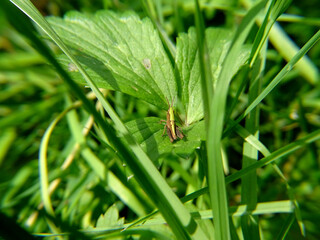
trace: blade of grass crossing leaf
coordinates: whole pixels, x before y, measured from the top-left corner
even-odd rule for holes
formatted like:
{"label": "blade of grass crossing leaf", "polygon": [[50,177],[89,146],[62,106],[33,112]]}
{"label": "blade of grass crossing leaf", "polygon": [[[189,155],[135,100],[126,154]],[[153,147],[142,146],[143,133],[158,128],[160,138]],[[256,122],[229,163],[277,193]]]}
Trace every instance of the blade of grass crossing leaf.
{"label": "blade of grass crossing leaf", "polygon": [[[241,198],[242,204],[246,204],[249,211],[255,208],[258,200],[257,197],[257,188],[258,190],[257,177],[256,172],[252,171],[252,172],[244,176],[241,180]],[[260,61],[256,61],[253,66],[252,73],[252,78],[250,82],[249,91],[249,102],[256,98],[260,91],[261,81],[262,79],[260,75],[264,68],[264,59],[267,54],[262,54]],[[241,221],[242,231],[244,239],[259,239],[260,236],[259,231],[259,222],[258,218],[250,214],[241,217]],[[259,108],[255,108],[246,118],[245,127],[251,134],[257,138],[259,138]],[[258,160],[258,151],[252,145],[245,141],[243,148],[242,169],[250,165]]]}
{"label": "blade of grass crossing leaf", "polygon": [[[105,121],[102,118],[78,87],[69,77],[57,63],[54,58],[48,57],[50,61],[64,78],[74,92],[83,102],[84,106],[89,112],[93,114],[96,120],[109,139],[112,145],[116,147],[121,157],[128,165],[135,174],[135,176],[146,192],[155,202],[171,228],[176,235],[178,239],[190,239],[191,236],[197,239],[207,239],[203,232],[192,218],[187,210],[172,191],[150,160],[128,131],[109,104],[105,99],[103,95],[85,72],[82,67],[70,53],[68,49],[50,27],[40,14],[29,1],[12,0],[13,3],[21,9],[48,34],[73,62],[85,79],[111,118],[128,143],[135,156],[132,153],[117,137],[112,127]],[[45,47],[43,51],[48,51]]]}
{"label": "blade of grass crossing leaf", "polygon": [[207,127],[208,125],[208,121],[209,115],[208,117],[210,103],[209,100],[213,94],[213,88],[211,74],[211,69],[209,61],[209,55],[207,50],[207,46],[205,36],[205,32],[204,25],[201,12],[200,13],[199,1],[195,0],[196,8],[196,14],[195,19],[196,23],[197,39],[199,51],[200,70],[201,76],[201,85],[203,102],[206,124]]}
{"label": "blade of grass crossing leaf", "polygon": [[[263,23],[260,28],[255,39],[251,52],[254,54],[249,57],[250,66],[252,69],[252,76],[249,88],[249,102],[255,99],[261,90],[261,83],[262,79],[261,74],[264,70],[267,49],[264,43],[267,35],[265,32],[265,27],[274,2],[273,0],[269,6],[268,10]],[[255,208],[258,200],[257,197],[257,177],[256,172],[253,171],[241,178],[241,200],[243,204],[247,204],[248,210]],[[241,222],[242,232],[244,239],[260,239],[259,226],[259,219],[255,216],[249,214],[241,217]],[[243,148],[242,169],[250,165],[258,160],[258,152],[255,147],[247,142],[245,142]],[[259,138],[259,108],[255,108],[246,119],[246,129],[255,137]],[[263,46],[264,48],[257,61],[256,60]]]}
{"label": "blade of grass crossing leaf", "polygon": [[[206,127],[208,130],[206,148],[208,158],[206,167],[208,168],[207,177],[210,201],[212,208],[212,212],[214,227],[214,235],[216,239],[226,240],[231,238],[229,227],[229,220],[226,193],[222,163],[221,152],[221,146],[218,151],[220,155],[219,159],[214,159],[211,151],[209,150],[213,147],[210,138],[211,112],[211,101],[213,94],[213,84],[211,72],[211,67],[209,59],[210,59],[205,35],[204,24],[200,10],[199,2],[195,0],[196,9],[196,13],[195,17],[199,58],[200,67],[201,85],[203,103],[205,122]],[[218,165],[213,161],[219,161]]]}
{"label": "blade of grass crossing leaf", "polygon": [[[181,33],[177,39],[176,73],[179,87],[181,99],[185,112],[185,124],[189,125],[202,119],[206,113],[203,104],[203,99],[198,97],[203,91],[208,90],[205,93],[211,91],[218,79],[224,59],[232,42],[235,30],[234,29],[212,28],[207,28],[205,32],[206,44],[201,44],[207,49],[203,54],[203,50],[199,51],[200,50],[197,38],[202,33],[197,34],[197,29],[193,28],[188,29],[188,33]],[[232,75],[236,74],[239,69],[246,61],[250,50],[248,46],[245,46],[241,51],[236,62],[232,69]],[[202,77],[201,73],[206,69],[207,69],[210,82],[208,81],[208,86],[203,90]],[[204,57],[203,61],[207,66],[202,66],[199,61]],[[235,97],[235,105],[239,102]],[[248,79],[248,77],[243,77],[243,79]],[[206,85],[207,80],[204,81]],[[204,36],[199,39],[200,41]]]}
{"label": "blade of grass crossing leaf", "polygon": [[229,227],[228,204],[226,194],[225,180],[222,163],[221,148],[221,140],[224,123],[224,118],[225,108],[229,84],[232,78],[231,69],[235,64],[235,60],[240,52],[244,42],[252,27],[255,19],[257,15],[264,6],[265,2],[261,2],[255,6],[246,14],[236,33],[232,44],[223,64],[222,68],[216,87],[215,91],[212,97],[212,102],[210,106],[209,117],[210,120],[208,128],[207,144],[208,154],[208,173],[209,191],[212,204],[213,203],[212,207],[217,239],[230,239]]}

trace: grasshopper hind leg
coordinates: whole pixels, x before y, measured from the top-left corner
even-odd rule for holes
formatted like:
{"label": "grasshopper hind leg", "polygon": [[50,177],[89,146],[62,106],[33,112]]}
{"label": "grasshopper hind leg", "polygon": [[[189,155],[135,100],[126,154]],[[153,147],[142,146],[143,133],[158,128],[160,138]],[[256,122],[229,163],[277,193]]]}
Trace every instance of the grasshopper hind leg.
{"label": "grasshopper hind leg", "polygon": [[170,130],[166,125],[167,129],[167,135],[169,136],[171,144],[174,140],[175,140],[172,135]]}
{"label": "grasshopper hind leg", "polygon": [[178,138],[183,139],[184,137],[184,135],[182,131],[179,127],[180,126],[175,125],[176,135],[177,133]]}

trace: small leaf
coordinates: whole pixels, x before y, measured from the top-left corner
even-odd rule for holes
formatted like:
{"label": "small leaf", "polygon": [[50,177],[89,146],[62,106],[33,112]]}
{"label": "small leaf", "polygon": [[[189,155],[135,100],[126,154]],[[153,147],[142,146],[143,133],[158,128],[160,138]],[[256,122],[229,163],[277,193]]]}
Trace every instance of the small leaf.
{"label": "small leaf", "polygon": [[164,129],[164,124],[160,124],[160,118],[152,117],[147,118],[139,119],[131,121],[126,123],[126,125],[129,130],[134,136],[141,145],[151,159],[155,162],[161,155],[168,154],[174,152],[179,155],[186,157],[190,155],[197,147],[199,147],[202,140],[205,140],[205,130],[203,121],[196,123],[189,127],[181,128],[185,136],[183,139],[178,140],[171,143],[169,138],[165,132],[162,136]]}
{"label": "small leaf", "polygon": [[119,212],[116,206],[117,205],[111,205],[107,210],[105,214],[101,214],[97,221],[96,227],[108,227],[123,226],[124,224],[124,218],[120,218],[119,220]]}
{"label": "small leaf", "polygon": [[[63,19],[56,17],[51,17],[47,18],[54,29],[68,46],[75,50],[77,59],[83,66],[98,87],[120,91],[144,100],[161,108],[166,109],[167,105],[165,98],[172,99],[177,95],[177,88],[172,66],[159,37],[150,20],[146,18],[142,20],[133,12],[129,12],[122,14],[118,14],[108,11],[99,11],[95,15],[83,14],[74,11],[68,13]],[[69,70],[75,78],[81,81],[82,78],[79,72],[70,69],[70,61],[65,57],[61,57],[61,61],[64,65],[66,70]]]}

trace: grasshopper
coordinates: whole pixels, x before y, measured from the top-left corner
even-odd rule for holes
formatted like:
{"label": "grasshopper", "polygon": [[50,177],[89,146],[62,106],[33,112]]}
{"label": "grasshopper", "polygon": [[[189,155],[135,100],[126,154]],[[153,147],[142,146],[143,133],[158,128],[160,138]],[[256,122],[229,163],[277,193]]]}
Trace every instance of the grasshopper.
{"label": "grasshopper", "polygon": [[167,112],[167,119],[165,120],[160,120],[160,122],[166,122],[162,136],[165,134],[165,129],[167,132],[168,137],[169,135],[170,141],[171,142],[172,142],[178,138],[183,139],[184,135],[183,135],[182,131],[178,130],[180,129],[175,123],[174,114],[173,103],[173,99],[171,105],[170,104],[167,98],[166,98],[169,108]]}

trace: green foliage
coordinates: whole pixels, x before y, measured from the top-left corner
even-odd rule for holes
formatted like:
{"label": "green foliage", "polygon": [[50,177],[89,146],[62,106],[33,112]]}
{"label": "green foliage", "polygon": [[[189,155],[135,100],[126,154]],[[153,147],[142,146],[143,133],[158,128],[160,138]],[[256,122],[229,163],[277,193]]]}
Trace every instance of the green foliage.
{"label": "green foliage", "polygon": [[116,206],[115,205],[111,205],[113,206],[109,207],[105,214],[101,215],[98,219],[96,225],[97,229],[99,227],[103,228],[104,227],[112,227],[123,226],[124,224],[124,218],[119,219],[119,212]]}
{"label": "green foliage", "polygon": [[[52,0],[48,6],[38,6],[42,13],[57,15],[44,18],[29,1],[13,0],[3,2],[0,17],[0,70],[0,196],[1,218],[6,229],[0,230],[0,237],[31,239],[35,236],[64,239],[282,239],[300,238],[305,235],[309,239],[318,239],[320,232],[316,223],[319,219],[319,167],[320,122],[319,117],[319,45],[320,31],[316,31],[320,21],[314,7],[310,8],[303,3],[279,0],[261,1],[209,1],[205,4],[199,1],[104,1],[96,4],[80,1],[74,8],[66,2]],[[167,100],[174,103],[176,123],[186,136],[171,143],[163,123],[168,106]],[[288,21],[284,26],[278,21]],[[24,13],[34,22],[33,26]]]}
{"label": "green foliage", "polygon": [[[65,16],[63,20],[59,18],[49,18],[49,23],[69,47],[75,50],[77,59],[98,87],[123,92],[160,107],[168,108],[165,98],[172,99],[178,96],[177,87],[178,82],[174,78],[172,67],[166,55],[158,35],[148,19],[141,20],[131,12],[119,15],[106,11],[101,11],[91,17],[74,12]],[[188,35],[181,35],[177,42],[176,66],[179,76],[181,87],[181,101],[185,114],[183,114],[184,124],[188,126],[204,118],[201,93],[199,59],[197,52],[196,35],[194,29],[191,29]],[[209,41],[210,61],[213,77],[217,79],[221,70],[221,66],[230,46],[233,35],[233,30],[209,28],[206,34]],[[136,127],[143,129],[151,134],[141,133],[142,138],[139,142],[144,142],[143,146],[147,146],[149,155],[153,159],[158,158],[161,154],[171,152],[173,146],[166,141],[164,146],[157,122],[148,118],[139,120]],[[196,135],[191,133],[187,138],[187,143],[182,144],[178,143],[174,146],[180,154],[191,153],[195,148],[200,146],[201,134]],[[243,48],[231,70],[232,75],[236,73],[248,56],[249,48]],[[70,69],[71,61],[62,55],[61,60],[66,70],[71,72],[74,79],[82,80],[81,75],[76,69]],[[132,133],[138,132],[130,122],[127,126]],[[153,122],[153,128],[149,123]],[[201,128],[200,133],[205,131]],[[131,37],[126,37],[129,33]]]}
{"label": "green foliage", "polygon": [[[177,40],[177,46],[176,65],[177,69],[180,74],[181,88],[181,100],[184,106],[185,112],[185,123],[188,125],[193,123],[203,118],[204,117],[202,100],[201,95],[200,72],[199,60],[196,33],[192,27],[187,34],[181,34]],[[209,59],[213,80],[213,84],[215,85],[219,77],[224,59],[228,51],[234,34],[234,30],[219,28],[209,28],[206,30],[206,34],[208,45]],[[236,73],[246,60],[248,56],[249,48],[243,47],[241,52],[234,61],[235,63],[230,70],[232,76]]]}
{"label": "green foliage", "polygon": [[[177,94],[177,88],[172,67],[158,35],[149,19],[140,20],[133,12],[127,12],[121,15],[108,11],[99,11],[93,16],[72,12],[68,13],[63,19],[57,18],[48,18],[49,22],[53,28],[69,47],[75,50],[77,59],[83,66],[98,87],[120,91],[147,101],[162,108],[167,108],[165,97],[172,100]],[[70,60],[64,59],[66,70],[70,63]],[[80,74],[74,74],[75,79],[82,79]]]}

